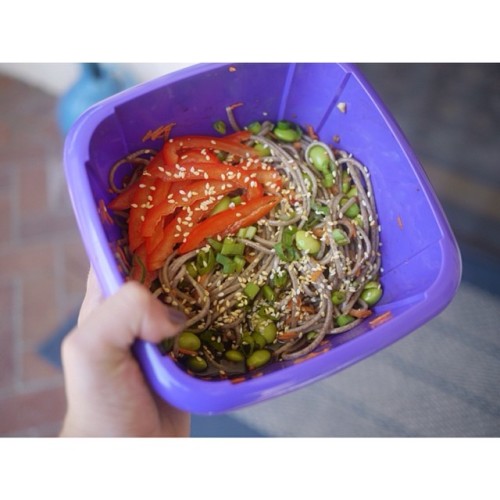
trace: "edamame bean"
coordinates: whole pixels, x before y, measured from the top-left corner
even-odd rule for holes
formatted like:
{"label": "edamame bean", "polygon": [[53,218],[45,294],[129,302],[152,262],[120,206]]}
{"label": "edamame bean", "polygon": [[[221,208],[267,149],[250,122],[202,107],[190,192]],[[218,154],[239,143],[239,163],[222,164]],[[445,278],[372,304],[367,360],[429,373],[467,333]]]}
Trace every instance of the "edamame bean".
{"label": "edamame bean", "polygon": [[372,281],[367,283],[366,284],[360,296],[361,299],[369,305],[371,306],[377,303],[380,299],[382,295],[382,289],[379,282]]}
{"label": "edamame bean", "polygon": [[271,344],[275,339],[276,338],[277,330],[275,323],[270,321],[263,321],[258,327],[258,331],[265,339],[267,344]]}
{"label": "edamame bean", "polygon": [[263,335],[262,335],[258,332],[254,332],[252,335],[253,341],[254,339],[255,346],[258,349],[262,349],[267,343],[267,342]]}
{"label": "edamame bean", "polygon": [[285,129],[283,129],[275,127],[273,131],[277,138],[285,142],[295,142],[299,140],[300,138],[299,132],[296,130],[291,128]]}
{"label": "edamame bean", "polygon": [[[360,214],[360,208],[358,204],[356,203],[352,203],[343,213],[343,214],[352,219],[353,218]],[[345,197],[340,200],[340,206],[343,207],[349,200],[349,198]]]}
{"label": "edamame bean", "polygon": [[321,172],[328,172],[329,162],[330,162],[330,158],[326,150],[321,146],[317,145],[310,148],[308,152],[309,156],[309,159],[316,169]]}
{"label": "edamame bean", "polygon": [[259,133],[261,131],[262,127],[260,122],[256,121],[251,123],[247,126],[247,130],[251,132],[251,133],[255,135]]}
{"label": "edamame bean", "polygon": [[244,356],[241,352],[237,350],[232,349],[227,351],[226,351],[224,355],[227,360],[234,362],[240,362],[244,360]]}
{"label": "edamame bean", "polygon": [[353,316],[346,314],[342,315],[341,315],[336,318],[336,324],[340,327],[345,326],[353,322],[355,319]]}
{"label": "edamame bean", "polygon": [[248,357],[246,361],[247,367],[251,370],[263,366],[268,363],[271,358],[271,354],[268,350],[264,349],[260,349],[255,351],[254,351],[252,355]]}
{"label": "edamame bean", "polygon": [[201,340],[197,335],[193,333],[188,331],[183,331],[179,336],[178,343],[179,347],[191,351],[197,351],[201,346]]}
{"label": "edamame bean", "polygon": [[345,245],[349,244],[349,239],[346,233],[342,230],[338,228],[334,229],[333,228],[332,235],[334,240],[337,245]]}
{"label": "edamame bean", "polygon": [[186,364],[188,368],[189,369],[194,372],[200,372],[204,371],[207,367],[207,363],[202,357],[198,356],[190,356],[187,360]]}
{"label": "edamame bean", "polygon": [[331,296],[332,303],[335,305],[339,305],[345,300],[345,296],[346,297],[344,292],[337,290],[338,291],[334,291]]}
{"label": "edamame bean", "polygon": [[315,254],[321,249],[321,244],[319,240],[311,233],[303,230],[298,230],[295,235],[295,243],[298,249],[308,252],[310,254]]}

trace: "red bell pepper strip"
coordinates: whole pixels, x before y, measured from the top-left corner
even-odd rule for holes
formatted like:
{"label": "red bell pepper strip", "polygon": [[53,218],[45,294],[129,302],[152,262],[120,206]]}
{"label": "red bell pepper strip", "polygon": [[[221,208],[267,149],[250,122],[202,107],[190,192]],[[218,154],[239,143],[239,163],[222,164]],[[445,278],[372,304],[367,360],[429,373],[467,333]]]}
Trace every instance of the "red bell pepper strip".
{"label": "red bell pepper strip", "polygon": [[263,196],[238,205],[233,208],[229,208],[206,219],[192,229],[187,237],[178,250],[180,254],[186,253],[202,246],[207,238],[214,237],[218,235],[222,237],[237,232],[240,228],[249,226],[255,223],[270,212],[273,207],[279,202],[280,196]]}
{"label": "red bell pepper strip", "polygon": [[147,267],[149,271],[153,271],[162,267],[168,257],[173,251],[175,246],[183,241],[187,235],[198,222],[209,214],[211,210],[219,201],[215,196],[206,200],[201,200],[188,207],[181,208],[164,227],[161,239],[154,247],[149,241],[156,237],[157,232],[152,238],[147,240],[146,244],[150,244],[148,249]]}
{"label": "red bell pepper strip", "polygon": [[240,143],[251,136],[250,132],[242,131],[237,134],[237,141],[235,137],[225,138],[218,138],[210,136],[183,136],[172,139],[166,142],[162,149],[163,159],[167,166],[174,167],[179,161],[179,156],[178,152],[183,149],[192,148],[223,151],[244,158],[256,158],[260,155],[251,147]]}
{"label": "red bell pepper strip", "polygon": [[[154,205],[148,212],[146,220],[143,229],[143,237],[151,237],[161,218],[170,214],[174,213],[177,208],[193,205],[197,201],[208,199],[214,196],[220,201],[223,195],[235,190],[238,187],[229,182],[209,180],[203,180],[201,181],[191,181],[187,187],[172,192],[161,201]],[[170,185],[176,186],[176,182]]]}

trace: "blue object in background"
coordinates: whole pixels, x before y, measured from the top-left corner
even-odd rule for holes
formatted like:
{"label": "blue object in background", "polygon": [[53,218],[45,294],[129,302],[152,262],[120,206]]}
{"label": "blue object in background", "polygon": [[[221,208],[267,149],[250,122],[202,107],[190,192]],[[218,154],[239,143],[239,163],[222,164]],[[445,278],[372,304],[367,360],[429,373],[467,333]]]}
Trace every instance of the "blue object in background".
{"label": "blue object in background", "polygon": [[114,65],[95,63],[83,63],[81,66],[81,73],[79,78],[73,86],[60,98],[57,109],[57,122],[61,133],[65,136],[71,126],[80,115],[92,105],[129,87],[136,83],[130,74]]}

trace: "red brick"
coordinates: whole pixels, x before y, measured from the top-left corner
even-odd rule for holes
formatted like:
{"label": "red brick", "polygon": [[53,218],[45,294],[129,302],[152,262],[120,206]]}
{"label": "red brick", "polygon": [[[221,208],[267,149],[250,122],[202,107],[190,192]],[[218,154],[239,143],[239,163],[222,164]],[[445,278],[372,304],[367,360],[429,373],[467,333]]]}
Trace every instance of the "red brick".
{"label": "red brick", "polygon": [[61,384],[56,387],[33,392],[5,397],[0,401],[0,435],[11,435],[25,429],[36,427],[44,427],[62,421],[66,407],[64,389]]}
{"label": "red brick", "polygon": [[16,292],[16,288],[10,280],[6,282],[0,282],[0,351],[1,355],[0,370],[0,389],[5,390],[9,390],[13,388],[15,384],[15,336],[20,332],[16,332],[16,327],[15,314],[19,312],[18,299]]}
{"label": "red brick", "polygon": [[28,277],[41,269],[47,269],[53,272],[54,256],[54,246],[52,242],[40,241],[27,244],[12,245],[0,251],[0,277],[24,276]]}
{"label": "red brick", "polygon": [[22,339],[25,345],[24,350],[35,347],[56,329],[60,320],[60,314],[56,302],[55,277],[50,269],[45,270],[43,269],[38,272],[31,275],[29,280],[23,283],[23,296],[22,315],[23,313]]}
{"label": "red brick", "polygon": [[23,387],[30,387],[32,383],[36,386],[41,383],[47,383],[58,379],[62,380],[63,376],[61,370],[44,359],[40,357],[36,351],[30,349],[23,353],[21,375]]}
{"label": "red brick", "polygon": [[17,200],[19,204],[19,212],[22,216],[26,215],[39,214],[48,211],[47,194],[47,177],[45,165],[37,163],[26,168],[19,169],[18,174],[18,193]]}

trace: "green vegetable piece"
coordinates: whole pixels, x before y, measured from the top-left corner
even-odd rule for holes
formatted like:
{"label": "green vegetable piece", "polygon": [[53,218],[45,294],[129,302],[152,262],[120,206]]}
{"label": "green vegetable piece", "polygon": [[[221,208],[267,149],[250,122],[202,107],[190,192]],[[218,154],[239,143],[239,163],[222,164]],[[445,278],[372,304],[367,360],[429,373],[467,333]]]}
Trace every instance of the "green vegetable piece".
{"label": "green vegetable piece", "polygon": [[336,318],[336,324],[340,327],[345,326],[353,322],[355,319],[353,316],[346,314],[342,315],[341,315]]}
{"label": "green vegetable piece", "polygon": [[228,196],[224,196],[215,206],[212,210],[210,214],[210,215],[214,215],[227,209],[228,209],[231,202],[231,198]]}
{"label": "green vegetable piece", "polygon": [[250,226],[243,228],[239,229],[238,233],[237,234],[238,237],[247,239],[251,239],[255,236],[257,232],[257,228],[254,226]]}
{"label": "green vegetable piece", "polygon": [[348,173],[346,172],[344,172],[342,176],[342,192],[344,193],[348,193],[351,188],[351,179]]}
{"label": "green vegetable piece", "polygon": [[347,197],[349,198],[358,196],[358,190],[356,186],[352,186],[346,194]]}
{"label": "green vegetable piece", "polygon": [[246,264],[246,262],[245,258],[239,255],[236,255],[233,259],[233,261],[235,265],[235,272],[240,273],[244,268]]}
{"label": "green vegetable piece", "polygon": [[275,128],[282,130],[287,130],[291,128],[293,124],[290,121],[286,120],[279,120],[276,124]]}
{"label": "green vegetable piece", "polygon": [[224,357],[228,360],[234,362],[241,362],[245,359],[243,353],[240,351],[232,349],[230,349],[224,353]]}
{"label": "green vegetable piece", "polygon": [[259,155],[260,157],[270,156],[271,152],[268,146],[262,144],[257,142],[254,146],[254,148]]}
{"label": "green vegetable piece", "polygon": [[186,270],[190,276],[194,279],[198,276],[198,271],[196,265],[193,261],[190,261],[186,266]]}
{"label": "green vegetable piece", "polygon": [[[360,208],[358,204],[353,202],[345,212],[343,212],[346,216],[350,218],[354,218],[358,215],[360,214]],[[349,200],[349,198],[345,197],[340,200],[340,206],[343,207]]]}
{"label": "green vegetable piece", "polygon": [[333,238],[336,244],[339,245],[345,245],[349,244],[350,241],[346,233],[342,230],[338,228],[334,228],[332,232]]}
{"label": "green vegetable piece", "polygon": [[233,203],[235,204],[233,205],[237,205],[241,204],[242,200],[241,196],[234,196],[230,198],[230,202]]}
{"label": "green vegetable piece", "polygon": [[334,179],[332,174],[328,172],[329,173],[325,174],[323,179],[322,180],[322,185],[326,188],[331,188],[334,184]]}
{"label": "green vegetable piece", "polygon": [[273,131],[277,138],[282,141],[286,142],[290,142],[290,143],[298,141],[300,139],[300,135],[298,131],[294,129],[291,128],[285,129],[275,127]]}
{"label": "green vegetable piece", "polygon": [[265,299],[271,302],[274,302],[275,298],[275,294],[271,287],[268,285],[264,285],[262,288],[263,295]]}
{"label": "green vegetable piece", "polygon": [[314,331],[313,331],[306,333],[306,338],[308,341],[312,341],[316,336],[317,338],[318,333]]}
{"label": "green vegetable piece", "polygon": [[208,251],[199,251],[196,257],[196,269],[200,275],[204,275],[208,273],[214,269],[216,262],[214,253],[211,247]]}
{"label": "green vegetable piece", "polygon": [[235,272],[236,270],[236,265],[234,261],[230,257],[223,255],[219,252],[216,256],[216,261],[223,266],[222,270],[223,274],[231,274]]}
{"label": "green vegetable piece", "polygon": [[289,276],[287,272],[283,270],[279,270],[275,272],[274,273],[271,279],[271,284],[276,288],[281,288],[287,284]]}
{"label": "green vegetable piece", "polygon": [[261,123],[257,121],[251,123],[247,126],[247,130],[251,132],[251,133],[255,135],[259,133],[261,131],[262,127]]}
{"label": "green vegetable piece", "polygon": [[254,349],[255,342],[252,336],[248,334],[242,336],[241,348],[245,356],[249,356],[253,353]]}
{"label": "green vegetable piece", "polygon": [[323,173],[329,172],[329,164],[331,159],[324,147],[319,145],[315,145],[310,148],[308,152],[309,156],[309,159],[314,166],[317,170]]}
{"label": "green vegetable piece", "polygon": [[298,230],[295,235],[295,243],[298,249],[309,253],[310,254],[315,254],[321,249],[321,244],[319,240],[311,233],[303,230]]}
{"label": "green vegetable piece", "polygon": [[187,368],[196,373],[202,372],[207,369],[207,363],[205,359],[204,359],[200,356],[190,356],[187,360],[186,362]]}
{"label": "green vegetable piece", "polygon": [[201,341],[199,337],[195,334],[189,331],[183,331],[179,336],[178,343],[181,348],[192,351],[197,351],[201,346]]}
{"label": "green vegetable piece", "polygon": [[254,340],[255,345],[258,349],[262,349],[267,343],[267,341],[265,337],[261,334],[257,332],[253,332],[252,337]]}
{"label": "green vegetable piece", "polygon": [[338,291],[334,291],[331,296],[332,303],[335,305],[339,305],[345,300],[346,296],[344,292],[337,290]]}
{"label": "green vegetable piece", "polygon": [[217,120],[219,121],[214,122],[213,127],[217,132],[223,135],[227,134],[226,133],[227,128],[225,122],[221,120]]}
{"label": "green vegetable piece", "polygon": [[245,248],[244,243],[237,242],[233,239],[229,237],[226,237],[223,242],[222,247],[220,253],[223,255],[243,255]]}
{"label": "green vegetable piece", "polygon": [[212,248],[217,252],[220,252],[222,249],[222,242],[216,240],[211,238],[208,238],[207,241]]}
{"label": "green vegetable piece", "polygon": [[360,298],[370,306],[375,305],[379,301],[382,296],[382,289],[380,283],[372,281],[367,283],[366,284],[360,296]]}
{"label": "green vegetable piece", "polygon": [[267,344],[273,343],[276,337],[277,333],[277,328],[274,322],[268,321],[263,321],[258,327],[258,331],[263,338],[265,338]]}
{"label": "green vegetable piece", "polygon": [[260,349],[255,351],[248,357],[246,361],[247,367],[251,370],[262,367],[269,362],[271,358],[271,354],[268,350],[264,349]]}
{"label": "green vegetable piece", "polygon": [[171,351],[173,347],[174,342],[174,338],[172,337],[168,337],[170,338],[163,339],[160,343],[160,349],[165,353],[167,353]]}
{"label": "green vegetable piece", "polygon": [[252,282],[249,282],[242,291],[252,300],[256,297],[260,290],[260,287],[256,284]]}

